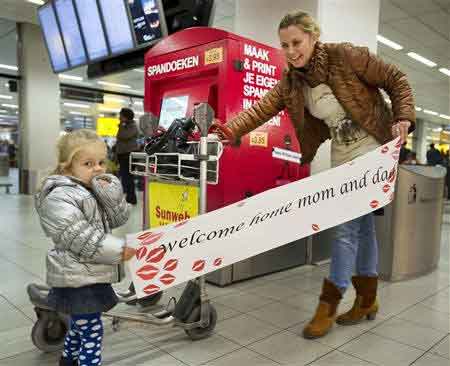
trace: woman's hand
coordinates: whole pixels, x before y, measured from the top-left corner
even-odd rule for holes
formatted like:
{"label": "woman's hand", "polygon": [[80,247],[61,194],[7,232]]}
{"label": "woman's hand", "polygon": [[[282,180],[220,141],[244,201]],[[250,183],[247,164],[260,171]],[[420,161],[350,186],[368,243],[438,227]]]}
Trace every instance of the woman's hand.
{"label": "woman's hand", "polygon": [[136,249],[130,247],[124,246],[122,254],[122,259],[124,262],[129,260],[135,255],[136,251]]}
{"label": "woman's hand", "polygon": [[400,136],[401,137],[401,141],[402,145],[406,141],[408,133],[409,127],[411,126],[411,122],[407,120],[400,120],[392,126],[392,134],[395,138]]}

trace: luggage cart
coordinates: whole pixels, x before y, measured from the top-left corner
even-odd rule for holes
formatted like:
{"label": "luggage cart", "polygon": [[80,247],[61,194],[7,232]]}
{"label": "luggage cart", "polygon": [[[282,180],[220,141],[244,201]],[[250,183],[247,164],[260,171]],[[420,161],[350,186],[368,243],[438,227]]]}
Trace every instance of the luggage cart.
{"label": "luggage cart", "polygon": [[[200,140],[196,142],[190,142],[192,154],[168,153],[157,153],[150,155],[143,153],[132,153],[130,157],[130,169],[132,174],[151,180],[176,183],[182,181],[188,182],[199,187],[199,214],[206,213],[207,195],[207,184],[217,184],[218,180],[219,162],[223,147],[220,141],[212,137],[208,137],[208,132],[213,120],[213,111],[209,105],[203,103],[198,105],[194,108],[193,119],[200,132]],[[170,310],[170,301],[165,309],[151,314],[151,308],[161,297],[161,293],[142,299],[138,299],[132,288],[126,293],[116,292],[120,303],[138,303],[139,312],[121,312],[112,310],[102,315],[113,318],[113,329],[117,331],[121,320],[132,321],[161,326],[180,326],[192,340],[207,338],[215,328],[217,320],[217,311],[210,302],[205,289],[205,278],[202,276],[188,282],[180,298]],[[31,301],[34,306],[38,319],[33,327],[31,338],[37,348],[45,352],[52,352],[63,348],[64,338],[68,328],[68,316],[57,312],[47,305],[46,299],[49,288],[45,286],[30,284],[27,289]],[[144,226],[148,222],[144,219]]]}

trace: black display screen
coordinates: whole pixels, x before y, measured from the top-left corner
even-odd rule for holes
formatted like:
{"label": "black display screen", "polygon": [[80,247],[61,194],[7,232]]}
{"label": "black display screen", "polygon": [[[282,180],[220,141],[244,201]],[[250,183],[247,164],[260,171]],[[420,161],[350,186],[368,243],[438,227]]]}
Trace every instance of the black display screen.
{"label": "black display screen", "polygon": [[56,12],[58,17],[65,46],[70,65],[72,67],[78,66],[87,63],[87,58],[84,47],[81,34],[72,0],[56,0],[55,3]]}
{"label": "black display screen", "polygon": [[88,54],[89,60],[96,60],[108,56],[108,49],[104,32],[100,17],[100,13],[97,4],[96,0],[75,0],[75,4],[78,14],[82,33],[84,37],[86,47]]}
{"label": "black display screen", "polygon": [[124,0],[100,0],[99,3],[105,26],[107,36],[112,54],[117,54],[125,52],[134,48],[134,42],[127,10],[125,6]]}
{"label": "black display screen", "polygon": [[134,29],[135,37],[138,45],[149,43],[161,38],[163,35],[161,20],[161,11],[159,3],[157,0],[128,0],[127,2],[129,7]]}
{"label": "black display screen", "polygon": [[50,3],[39,8],[38,12],[38,16],[48,50],[51,63],[54,71],[59,72],[69,68],[68,60],[67,60],[61,36],[58,26],[54,9]]}

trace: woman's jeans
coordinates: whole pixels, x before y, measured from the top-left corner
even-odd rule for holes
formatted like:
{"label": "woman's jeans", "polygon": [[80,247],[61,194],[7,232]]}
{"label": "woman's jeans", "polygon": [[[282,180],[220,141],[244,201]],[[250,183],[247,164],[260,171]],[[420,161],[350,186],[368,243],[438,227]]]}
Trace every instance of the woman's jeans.
{"label": "woman's jeans", "polygon": [[378,248],[375,230],[374,214],[370,213],[343,224],[334,228],[333,236],[331,266],[329,280],[344,293],[350,284],[351,279],[356,265],[356,274],[360,276],[368,276],[373,277],[377,276],[378,252]]}

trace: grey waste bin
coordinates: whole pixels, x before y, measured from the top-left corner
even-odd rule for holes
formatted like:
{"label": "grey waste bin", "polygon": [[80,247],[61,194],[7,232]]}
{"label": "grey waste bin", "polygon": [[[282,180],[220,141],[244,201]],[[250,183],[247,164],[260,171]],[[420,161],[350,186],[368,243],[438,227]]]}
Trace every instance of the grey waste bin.
{"label": "grey waste bin", "polygon": [[0,176],[8,176],[9,174],[9,158],[8,154],[0,153]]}
{"label": "grey waste bin", "polygon": [[429,273],[437,267],[440,255],[440,246],[444,199],[444,184],[446,172],[445,167],[435,166],[400,165],[399,170],[395,199],[390,205],[386,207],[384,216],[378,216],[376,222],[379,247],[379,277],[385,280],[396,281],[415,277]]}

